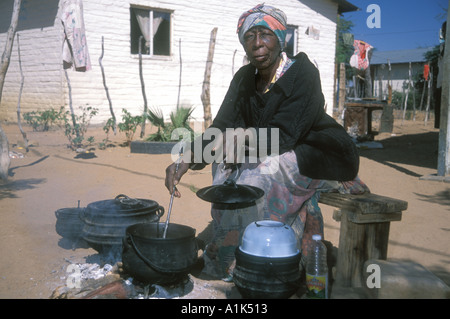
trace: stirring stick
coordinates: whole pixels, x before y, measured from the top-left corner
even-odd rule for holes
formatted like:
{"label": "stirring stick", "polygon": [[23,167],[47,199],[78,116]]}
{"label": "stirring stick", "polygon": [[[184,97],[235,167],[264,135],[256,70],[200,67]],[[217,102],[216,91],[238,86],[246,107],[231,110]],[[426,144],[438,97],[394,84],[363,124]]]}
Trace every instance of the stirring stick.
{"label": "stirring stick", "polygon": [[[163,234],[163,238],[166,238],[167,231],[170,218],[170,216],[172,208],[174,196],[174,194],[176,186],[174,185],[173,187],[169,205],[167,217]],[[177,173],[179,166],[180,161],[183,153],[183,147],[180,148],[179,156],[177,160],[175,170],[175,174]]]}

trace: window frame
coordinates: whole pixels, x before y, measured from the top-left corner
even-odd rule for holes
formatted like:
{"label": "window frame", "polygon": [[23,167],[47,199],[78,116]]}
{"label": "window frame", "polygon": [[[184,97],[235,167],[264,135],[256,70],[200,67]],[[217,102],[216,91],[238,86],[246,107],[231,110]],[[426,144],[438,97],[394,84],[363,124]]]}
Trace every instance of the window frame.
{"label": "window frame", "polygon": [[[288,53],[293,55],[291,56],[295,56],[297,53],[298,55],[298,31],[299,27],[296,25],[288,25],[287,28],[289,30],[293,30],[293,37],[292,41],[293,45],[293,51],[291,54],[290,52]],[[285,50],[287,47],[286,45],[286,47]]]}
{"label": "window frame", "polygon": [[[133,9],[146,10],[149,14],[149,34],[151,35],[149,41],[149,53],[142,53],[142,58],[148,58],[165,60],[167,59],[171,59],[173,54],[173,15],[174,11],[169,9],[164,9],[160,8],[143,6],[137,5],[130,5],[130,53],[133,57],[137,57],[139,54],[139,52],[135,53],[132,52],[132,45],[131,22],[132,14],[134,14]],[[159,12],[169,14],[169,46],[168,48],[169,52],[167,55],[161,54],[154,54],[154,46],[153,23],[153,16],[154,12]],[[136,40],[139,41],[139,39]]]}

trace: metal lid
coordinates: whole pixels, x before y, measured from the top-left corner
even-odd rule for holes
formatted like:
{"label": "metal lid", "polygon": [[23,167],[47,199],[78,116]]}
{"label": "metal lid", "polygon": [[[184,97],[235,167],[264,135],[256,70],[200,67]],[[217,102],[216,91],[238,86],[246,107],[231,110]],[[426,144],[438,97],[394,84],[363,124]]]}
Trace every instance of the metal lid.
{"label": "metal lid", "polygon": [[131,198],[122,194],[115,197],[115,199],[109,200],[103,200],[91,203],[87,205],[87,209],[88,213],[97,214],[105,214],[110,215],[125,214],[130,215],[138,213],[147,213],[156,211],[160,206],[156,201],[145,199],[139,199]]}
{"label": "metal lid", "polygon": [[258,187],[247,185],[240,184],[236,184],[233,179],[227,179],[223,184],[210,186],[201,189],[196,193],[198,197],[206,201],[217,204],[234,204],[253,203],[264,195],[264,191]]}

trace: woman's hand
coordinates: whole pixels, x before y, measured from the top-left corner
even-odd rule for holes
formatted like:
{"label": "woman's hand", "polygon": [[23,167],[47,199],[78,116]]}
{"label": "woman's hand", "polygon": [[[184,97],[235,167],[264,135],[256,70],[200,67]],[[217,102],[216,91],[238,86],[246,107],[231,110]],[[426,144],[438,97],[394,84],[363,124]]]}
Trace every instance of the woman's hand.
{"label": "woman's hand", "polygon": [[181,194],[176,187],[181,179],[182,176],[187,172],[189,168],[189,164],[181,160],[179,164],[178,165],[178,170],[176,170],[177,163],[173,163],[166,168],[166,172],[165,185],[168,190],[171,195],[173,191],[175,197],[181,197]]}

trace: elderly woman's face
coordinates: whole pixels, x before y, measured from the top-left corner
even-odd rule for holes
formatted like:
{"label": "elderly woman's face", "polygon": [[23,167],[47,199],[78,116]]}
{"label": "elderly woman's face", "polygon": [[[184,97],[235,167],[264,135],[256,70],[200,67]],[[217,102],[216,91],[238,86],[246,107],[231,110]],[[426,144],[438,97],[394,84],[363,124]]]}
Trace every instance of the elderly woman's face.
{"label": "elderly woman's face", "polygon": [[279,55],[281,50],[277,36],[270,30],[261,26],[257,26],[247,31],[244,35],[244,46],[247,56],[252,64],[258,69],[262,70],[267,68],[273,65],[277,59]]}

